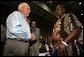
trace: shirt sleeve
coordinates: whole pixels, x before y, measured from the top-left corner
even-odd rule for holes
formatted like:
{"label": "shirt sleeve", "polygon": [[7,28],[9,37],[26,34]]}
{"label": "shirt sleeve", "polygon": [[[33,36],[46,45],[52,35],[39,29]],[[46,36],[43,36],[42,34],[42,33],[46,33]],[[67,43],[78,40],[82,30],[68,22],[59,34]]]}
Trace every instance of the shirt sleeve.
{"label": "shirt sleeve", "polygon": [[8,17],[7,24],[7,28],[11,34],[20,38],[24,38],[28,39],[28,35],[27,31],[25,31],[22,25],[18,16],[19,16],[19,13],[15,12],[17,13],[13,13]]}
{"label": "shirt sleeve", "polygon": [[78,19],[73,13],[72,15],[74,20],[77,26],[77,27],[81,27],[82,29],[81,33],[79,34],[78,39],[77,38],[78,43],[83,44],[83,26]]}
{"label": "shirt sleeve", "polygon": [[75,15],[71,13],[72,16],[74,21],[75,21],[75,22],[77,26],[78,27],[82,27],[82,25],[78,19]]}

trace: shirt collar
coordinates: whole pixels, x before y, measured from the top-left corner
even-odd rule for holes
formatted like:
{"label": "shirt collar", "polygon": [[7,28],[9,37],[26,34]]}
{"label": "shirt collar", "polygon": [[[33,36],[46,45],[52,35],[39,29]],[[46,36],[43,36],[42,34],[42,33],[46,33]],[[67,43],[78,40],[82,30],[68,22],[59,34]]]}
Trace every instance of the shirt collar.
{"label": "shirt collar", "polygon": [[24,18],[26,19],[26,16],[19,11],[23,17]]}

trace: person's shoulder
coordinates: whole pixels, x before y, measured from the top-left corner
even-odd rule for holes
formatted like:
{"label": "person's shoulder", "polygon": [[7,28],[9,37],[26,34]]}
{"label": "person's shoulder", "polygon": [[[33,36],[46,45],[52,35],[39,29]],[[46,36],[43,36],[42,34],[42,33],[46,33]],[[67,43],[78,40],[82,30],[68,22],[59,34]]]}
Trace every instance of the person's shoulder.
{"label": "person's shoulder", "polygon": [[17,15],[21,13],[18,11],[14,11],[9,15],[13,15],[17,14]]}
{"label": "person's shoulder", "polygon": [[22,14],[18,11],[14,11],[13,13],[18,14]]}
{"label": "person's shoulder", "polygon": [[41,30],[38,28],[36,28],[36,30]]}
{"label": "person's shoulder", "polygon": [[19,11],[15,11],[11,14],[17,16],[21,16],[22,17],[23,16],[21,12]]}
{"label": "person's shoulder", "polygon": [[76,16],[74,13],[68,13],[69,15]]}

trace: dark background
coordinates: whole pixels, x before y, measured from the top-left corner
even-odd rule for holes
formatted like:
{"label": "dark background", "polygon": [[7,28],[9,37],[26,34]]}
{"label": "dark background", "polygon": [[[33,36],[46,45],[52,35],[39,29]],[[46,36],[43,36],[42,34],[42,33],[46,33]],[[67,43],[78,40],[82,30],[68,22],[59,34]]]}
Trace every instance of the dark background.
{"label": "dark background", "polygon": [[[31,8],[31,12],[29,18],[30,16],[31,20],[35,20],[37,23],[37,27],[40,28],[41,32],[41,34],[46,35],[53,33],[52,32],[53,27],[54,23],[57,19],[57,16],[56,18],[54,11],[55,13],[55,8],[57,4],[62,3],[64,4],[66,11],[67,12],[73,13],[78,17],[79,21],[83,24],[83,15],[80,14],[83,14],[83,2],[81,1],[0,1],[1,6],[0,10],[1,18],[1,24],[4,24],[5,25],[7,17],[8,17],[8,15],[14,11],[16,11],[18,7],[18,4],[22,2],[26,2],[29,3],[29,4]],[[81,4],[78,3],[82,2],[81,3]],[[49,9],[46,9],[47,8]]]}

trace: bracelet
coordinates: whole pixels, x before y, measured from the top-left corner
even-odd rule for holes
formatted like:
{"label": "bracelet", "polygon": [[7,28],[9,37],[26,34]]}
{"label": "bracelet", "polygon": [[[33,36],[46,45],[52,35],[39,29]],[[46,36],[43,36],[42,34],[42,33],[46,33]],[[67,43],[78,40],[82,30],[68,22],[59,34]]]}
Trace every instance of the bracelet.
{"label": "bracelet", "polygon": [[65,41],[60,41],[66,46],[68,46],[67,43],[63,42]]}

